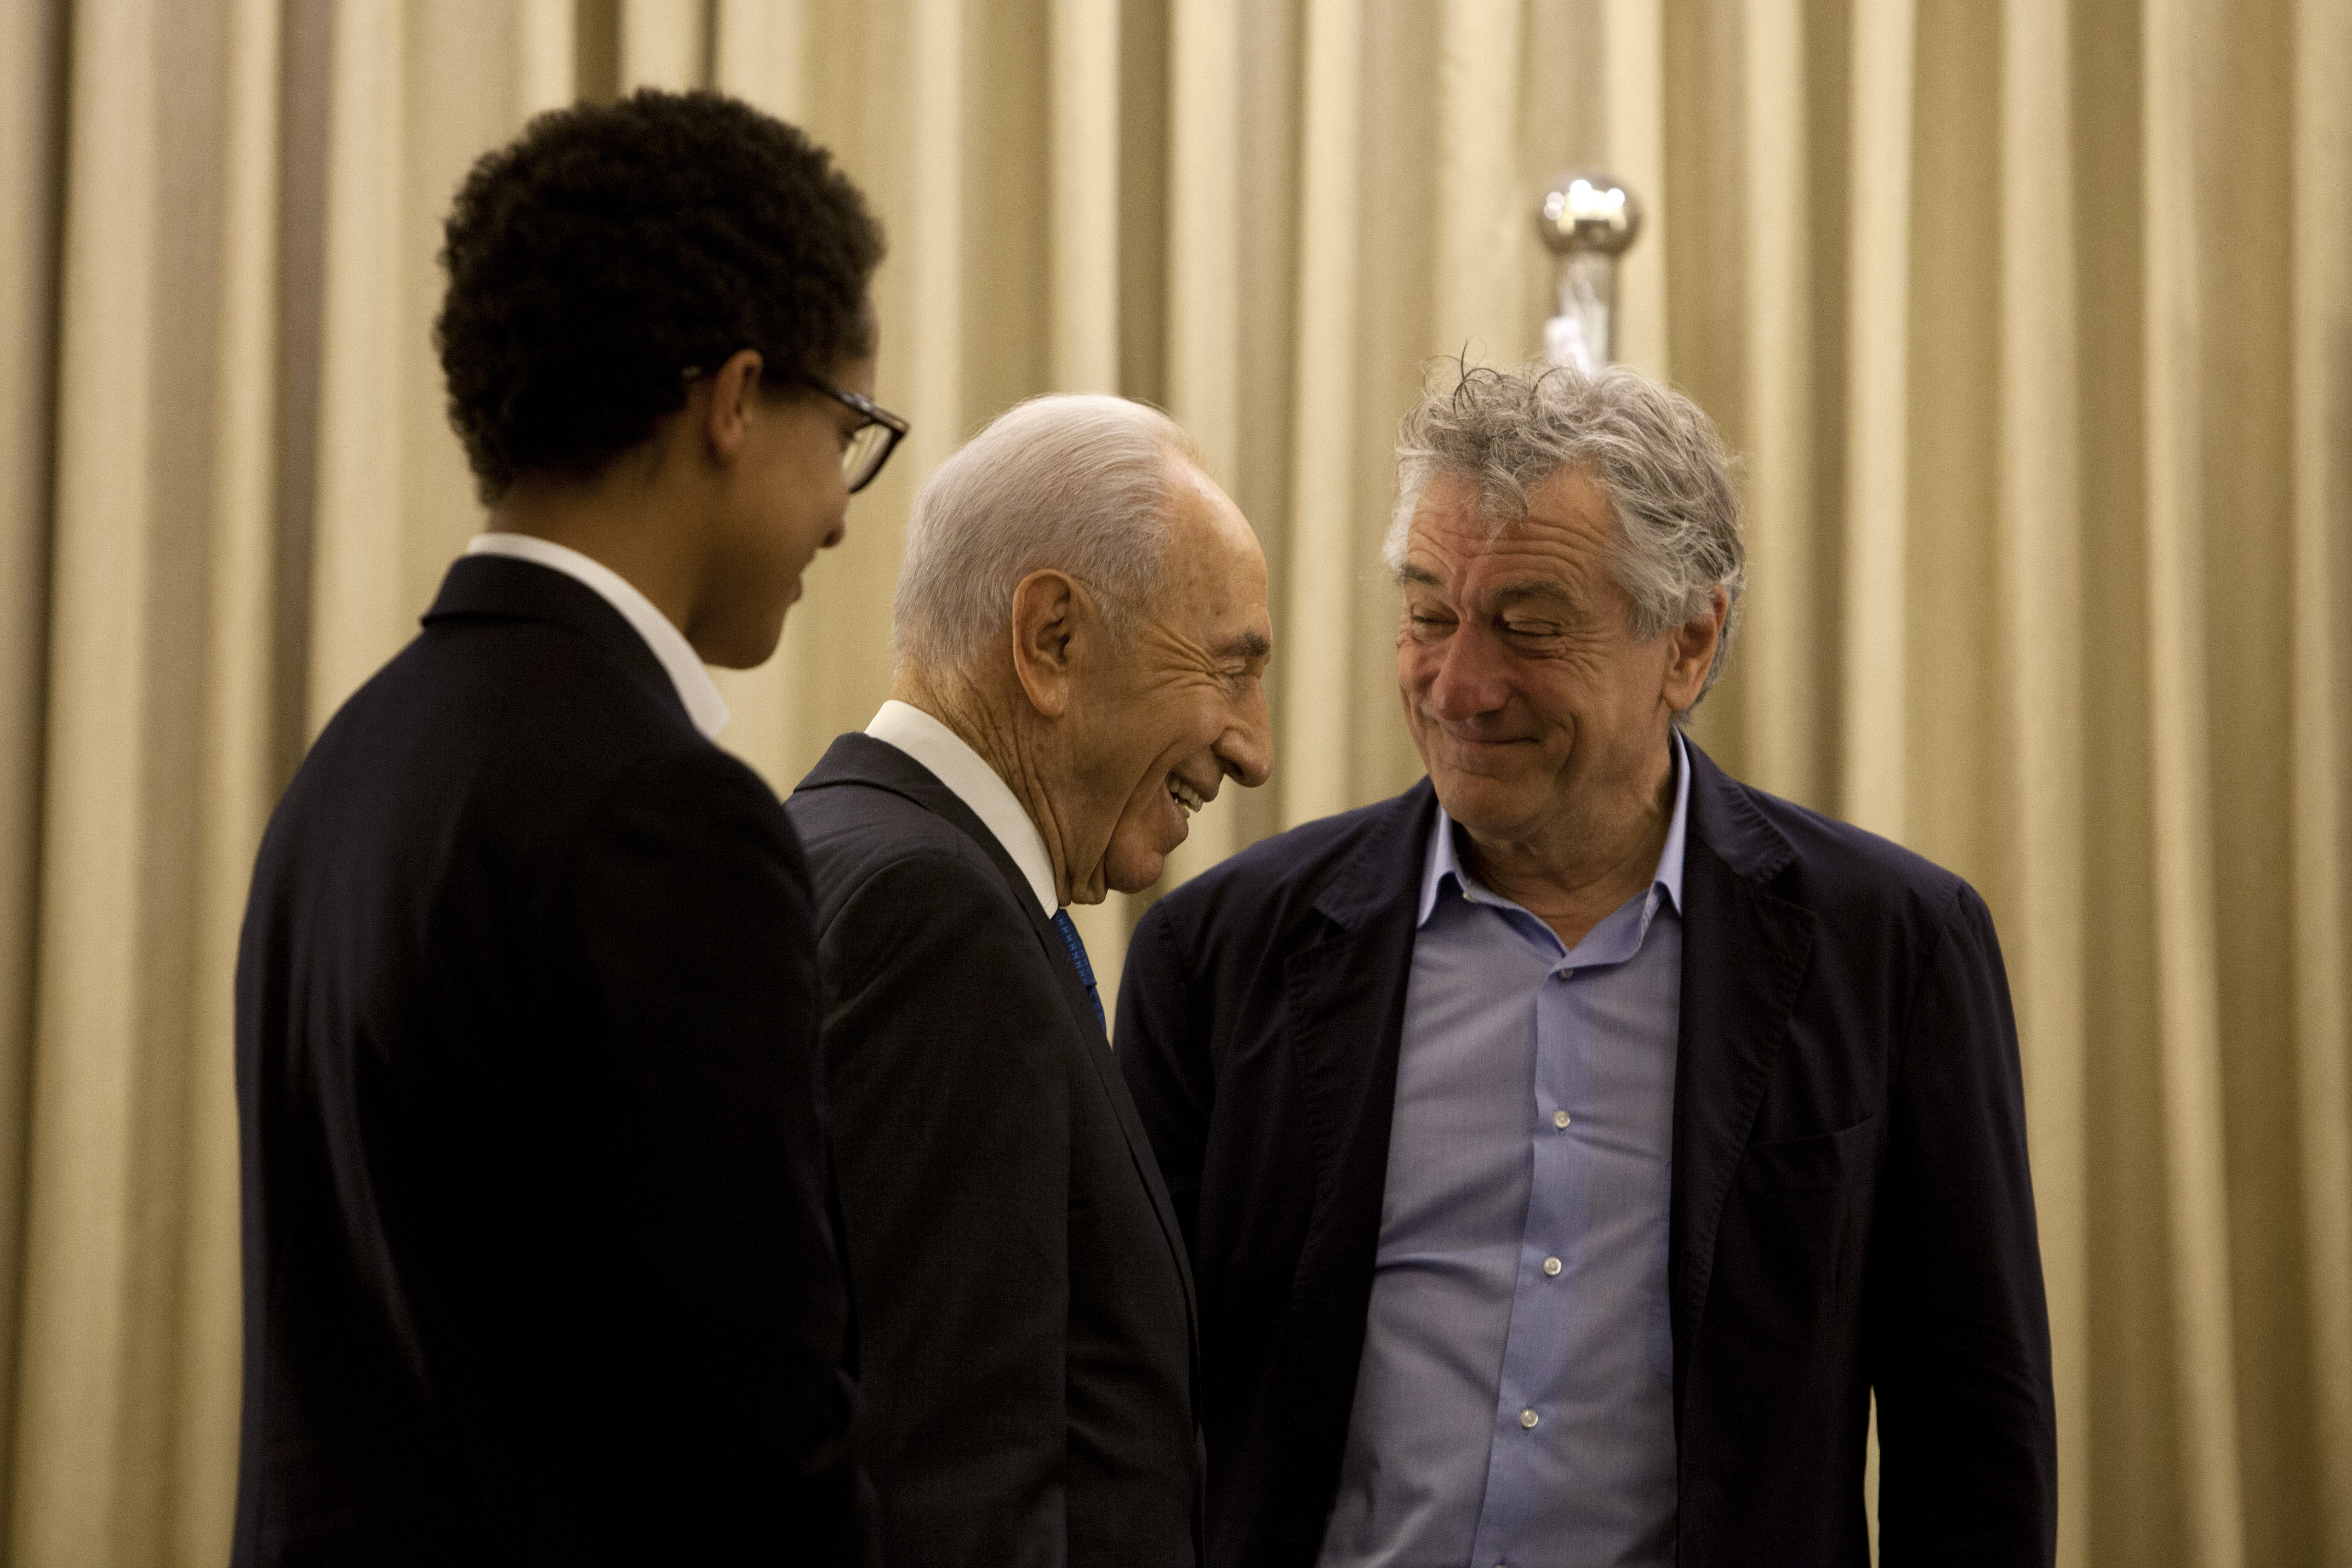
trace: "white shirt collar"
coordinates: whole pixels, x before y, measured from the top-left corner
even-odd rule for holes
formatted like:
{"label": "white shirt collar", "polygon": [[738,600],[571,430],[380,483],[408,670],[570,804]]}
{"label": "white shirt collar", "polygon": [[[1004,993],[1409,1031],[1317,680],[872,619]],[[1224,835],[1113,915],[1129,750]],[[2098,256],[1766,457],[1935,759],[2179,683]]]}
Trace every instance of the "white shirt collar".
{"label": "white shirt collar", "polygon": [[642,592],[615,571],[576,549],[534,536],[510,532],[488,532],[473,537],[467,548],[467,555],[496,555],[530,561],[564,573],[595,591],[616,610],[640,635],[667,672],[696,730],[713,740],[730,721],[730,709],[701,660],[682,633]]}
{"label": "white shirt collar", "polygon": [[864,732],[896,747],[931,772],[976,815],[1013,860],[1049,918],[1060,908],[1049,852],[1040,831],[1009,786],[967,742],[941,721],[918,707],[894,699],[886,701]]}
{"label": "white shirt collar", "polygon": [[[1678,912],[1683,908],[1683,876],[1685,855],[1687,814],[1691,771],[1685,743],[1678,731],[1670,733],[1675,777],[1675,800],[1667,834],[1652,885],[1663,888]],[[1466,891],[1470,884],[1468,875],[1461,867],[1452,831],[1453,822],[1442,806],[1436,807],[1436,821],[1420,894],[1415,928],[1426,924],[1434,907],[1444,878],[1451,873]]]}

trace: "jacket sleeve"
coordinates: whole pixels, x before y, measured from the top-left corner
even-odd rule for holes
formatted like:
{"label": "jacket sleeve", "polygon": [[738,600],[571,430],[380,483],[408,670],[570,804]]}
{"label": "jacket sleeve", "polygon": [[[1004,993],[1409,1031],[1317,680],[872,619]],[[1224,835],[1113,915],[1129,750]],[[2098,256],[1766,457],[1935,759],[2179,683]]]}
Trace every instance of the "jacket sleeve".
{"label": "jacket sleeve", "polygon": [[1974,892],[1962,886],[1930,952],[1894,1066],[1888,1150],[1877,1203],[1864,1333],[1877,1400],[1881,1446],[1880,1560],[1890,1568],[1933,1564],[2050,1564],[2055,1552],[2055,1427],[2047,1320],[2029,1168],[2018,1044],[2003,968],[1989,911]]}
{"label": "jacket sleeve", "polygon": [[861,1562],[871,1551],[871,1497],[851,1449],[858,1395],[845,1367],[848,1304],[831,1219],[818,1041],[813,904],[805,863],[779,802],[748,768],[711,747],[659,757],[634,770],[570,848],[553,918],[570,926],[585,1020],[562,1073],[580,1085],[583,1185],[603,1204],[614,1257],[606,1310],[628,1337],[596,1372],[642,1423],[644,1444],[627,1470],[643,1484],[642,1506],[666,1513],[682,1560]]}
{"label": "jacket sleeve", "polygon": [[881,867],[851,892],[821,936],[828,1080],[869,1417],[868,1450],[882,1493],[885,1548],[893,1563],[992,1565],[1064,1562],[1068,1308],[1069,1007],[1034,928],[992,862],[927,849]]}
{"label": "jacket sleeve", "polygon": [[1149,1136],[1187,1248],[1197,1266],[1197,1215],[1214,1088],[1205,1028],[1188,977],[1169,904],[1163,899],[1145,915],[1129,944],[1118,996],[1116,1054],[1139,1116]]}

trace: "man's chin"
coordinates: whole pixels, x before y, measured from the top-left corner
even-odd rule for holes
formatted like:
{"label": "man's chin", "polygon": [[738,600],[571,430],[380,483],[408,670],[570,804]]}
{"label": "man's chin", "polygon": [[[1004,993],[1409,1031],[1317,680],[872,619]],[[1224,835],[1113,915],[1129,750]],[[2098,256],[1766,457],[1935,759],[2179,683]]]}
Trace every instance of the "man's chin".
{"label": "man's chin", "polygon": [[1107,887],[1121,893],[1137,893],[1144,891],[1158,883],[1164,873],[1168,857],[1184,841],[1180,837],[1175,843],[1160,850],[1139,845],[1125,846],[1114,843],[1103,862]]}
{"label": "man's chin", "polygon": [[1448,769],[1433,772],[1431,779],[1440,802],[1449,818],[1475,833],[1520,825],[1539,810],[1540,793],[1523,785]]}

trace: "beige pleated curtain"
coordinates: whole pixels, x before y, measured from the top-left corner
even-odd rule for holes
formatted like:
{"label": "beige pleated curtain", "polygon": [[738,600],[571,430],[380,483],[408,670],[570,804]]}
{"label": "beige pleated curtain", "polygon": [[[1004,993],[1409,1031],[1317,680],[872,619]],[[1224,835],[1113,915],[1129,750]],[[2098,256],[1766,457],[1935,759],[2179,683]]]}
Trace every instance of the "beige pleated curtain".
{"label": "beige pleated curtain", "polygon": [[[1529,216],[1549,175],[1601,162],[1633,183],[1650,216],[1621,283],[1621,356],[1692,392],[1746,455],[1753,580],[1744,643],[1696,734],[1735,773],[1895,837],[1971,877],[2000,918],[2021,1021],[2061,1414],[2064,1564],[2352,1567],[2352,0],[24,0],[0,8],[0,1496],[8,1562],[34,1565],[219,1563],[232,1514],[239,1343],[229,971],[257,834],[310,733],[399,644],[477,517],[428,345],[438,217],[468,161],[541,109],[636,85],[719,85],[804,124],[837,152],[888,224],[880,392],[915,434],[813,579],[768,669],[728,680],[732,744],[782,789],[885,692],[887,602],[914,485],[980,421],[1032,392],[1111,389],[1162,402],[1190,425],[1268,546],[1277,621],[1276,781],[1212,808],[1171,877],[1287,824],[1388,795],[1417,776],[1391,687],[1392,598],[1377,568],[1393,423],[1430,359],[1514,360],[1538,342],[1549,277]],[[1100,967],[1112,972],[1136,900],[1087,916]]]}

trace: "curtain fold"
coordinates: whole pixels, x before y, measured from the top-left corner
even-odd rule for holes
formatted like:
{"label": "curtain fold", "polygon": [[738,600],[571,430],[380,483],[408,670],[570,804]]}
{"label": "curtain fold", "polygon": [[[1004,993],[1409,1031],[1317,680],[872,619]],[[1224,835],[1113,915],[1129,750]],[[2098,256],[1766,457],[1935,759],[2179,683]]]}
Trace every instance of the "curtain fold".
{"label": "curtain fold", "polygon": [[211,465],[200,768],[188,1148],[185,1156],[185,1260],[174,1342],[168,1552],[183,1562],[213,1554],[232,1529],[236,1452],[229,1414],[237,1407],[242,1319],[237,1207],[238,1158],[232,1074],[233,980],[244,894],[276,786],[277,744],[269,716],[277,664],[273,507],[278,430],[272,376],[278,352],[278,92],[283,41],[277,6],[268,0],[230,0],[226,10],[219,241],[220,276],[212,396]]}
{"label": "curtain fold", "polygon": [[2084,859],[2080,830],[2084,810],[2081,538],[2073,185],[2071,162],[2049,152],[2068,142],[2071,41],[2063,15],[2035,0],[2008,0],[2001,11],[1998,416],[1995,525],[2004,614],[2000,628],[2007,769],[2000,797],[2013,825],[2004,871],[2012,988],[2020,1028],[2060,1419],[2060,1561],[2085,1562],[2090,1533],[2081,1468],[2063,1458],[2086,1452],[2090,1318],[2085,1275]]}
{"label": "curtain fold", "polygon": [[1315,371],[1298,376],[1294,394],[1292,476],[1277,664],[1267,683],[1281,694],[1286,745],[1272,788],[1279,789],[1283,820],[1295,823],[1338,812],[1355,802],[1349,780],[1348,708],[1330,695],[1347,689],[1355,580],[1364,568],[1360,517],[1379,510],[1377,497],[1358,497],[1354,438],[1361,424],[1356,394],[1360,270],[1361,23],[1354,0],[1312,0],[1307,14],[1300,163],[1301,206],[1295,312],[1297,363]]}
{"label": "curtain fold", "polygon": [[[1212,805],[1166,884],[1281,828],[1391,794],[1419,776],[1392,684],[1395,597],[1378,562],[1396,420],[1434,362],[1514,361],[1539,342],[1553,278],[1529,218],[1559,172],[1598,164],[1628,178],[1648,212],[1620,278],[1619,357],[1682,384],[1742,452],[1753,563],[1743,643],[1694,732],[1735,773],[1895,837],[1971,879],[2000,921],[2019,1019],[2061,1415],[2061,1563],[2187,1568],[2352,1563],[2352,109],[2348,0],[31,0],[0,20],[0,1501],[10,1563],[215,1563],[225,1552],[235,1483],[239,1319],[229,974],[259,830],[310,735],[403,641],[478,517],[429,340],[440,217],[469,163],[541,109],[641,84],[721,87],[806,126],[867,191],[887,228],[878,394],[915,432],[813,575],[770,666],[723,675],[734,748],[782,790],[887,692],[889,598],[914,489],[942,455],[1007,403],[1046,390],[1121,391],[1184,419],[1266,544],[1276,623],[1276,779]],[[1079,912],[1107,983],[1148,894]]]}
{"label": "curtain fold", "polygon": [[81,7],[71,20],[67,133],[42,870],[13,1459],[11,1539],[17,1562],[146,1561],[166,1551],[177,1469],[171,1410],[187,1250],[185,1186],[192,1121],[217,1103],[217,1081],[192,1061],[197,823],[188,777],[202,752],[203,593],[212,431],[206,416],[222,277],[213,234],[219,218],[225,16],[213,5]]}
{"label": "curtain fold", "polygon": [[[64,26],[59,7],[47,5],[0,8],[0,276],[9,282],[0,300],[0,1347],[16,1344],[21,1318],[25,1151],[38,925],[49,555],[48,515],[54,468],[56,326]],[[17,1357],[0,1354],[0,1477],[11,1468]],[[6,1539],[8,1489],[0,1485],[0,1542]]]}
{"label": "curtain fold", "polygon": [[2212,873],[2213,831],[2206,667],[2209,662],[2203,556],[2202,327],[2196,193],[2198,18],[2179,0],[2153,0],[2147,9],[2142,106],[2147,238],[2144,287],[2148,501],[2146,515],[2156,961],[2158,992],[2158,1063],[2164,1109],[2179,1388],[2189,1475],[2183,1500],[2188,1541],[2201,1564],[2234,1568],[2244,1560],[2223,1158]]}
{"label": "curtain fold", "polygon": [[2336,88],[2352,71],[2352,6],[2304,0],[2294,13],[2293,310],[2294,483],[2293,840],[2297,1108],[2307,1272],[2315,1469],[2321,1479],[2315,1556],[2330,1564],[2352,1564],[2352,1121],[2343,1113],[2352,1103],[2352,629],[2346,612],[2352,603],[2352,100]]}
{"label": "curtain fold", "polygon": [[1741,727],[1747,774],[1758,786],[1799,798],[1821,799],[1825,781],[1815,775],[1811,761],[1822,755],[1814,658],[1820,577],[1813,566],[1815,455],[1806,436],[1812,416],[1815,346],[1812,329],[1807,51],[1799,0],[1761,0],[1742,19],[1744,183],[1744,392],[1748,436],[1746,490],[1751,564],[1736,657],[1757,688],[1775,694],[1769,723],[1760,711]]}
{"label": "curtain fold", "polygon": [[[1667,374],[1667,204],[1664,183],[1664,0],[1602,0],[1599,24],[1601,46],[1596,81],[1588,90],[1601,98],[1604,121],[1598,141],[1612,170],[1643,194],[1648,204],[1642,238],[1619,265],[1619,315],[1613,357],[1657,377]],[[1546,38],[1527,52],[1527,73],[1541,92],[1563,93],[1555,65],[1564,51]],[[1538,303],[1549,313],[1551,293],[1547,277],[1538,290]]]}
{"label": "curtain fold", "polygon": [[1906,827],[1908,632],[1907,543],[1912,262],[1915,58],[1913,0],[1885,0],[1856,6],[1853,22],[1852,200],[1848,350],[1850,354],[1843,586],[1845,641],[1840,695],[1845,716],[1839,798],[1843,815],[1856,824],[1900,840]]}

